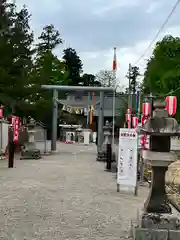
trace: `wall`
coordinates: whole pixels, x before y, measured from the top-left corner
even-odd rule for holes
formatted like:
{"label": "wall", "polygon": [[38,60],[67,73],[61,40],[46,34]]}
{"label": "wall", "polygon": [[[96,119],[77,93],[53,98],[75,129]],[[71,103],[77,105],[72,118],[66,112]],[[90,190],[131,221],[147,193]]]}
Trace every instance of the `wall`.
{"label": "wall", "polygon": [[2,151],[5,152],[8,142],[8,128],[9,124],[5,121],[2,122],[2,124],[0,120],[0,149],[2,146]]}

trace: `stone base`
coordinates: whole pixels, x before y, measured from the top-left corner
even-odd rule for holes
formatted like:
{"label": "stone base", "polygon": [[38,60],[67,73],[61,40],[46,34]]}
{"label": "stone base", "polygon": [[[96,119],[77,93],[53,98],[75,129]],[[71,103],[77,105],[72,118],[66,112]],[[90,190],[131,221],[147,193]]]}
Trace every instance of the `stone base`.
{"label": "stone base", "polygon": [[134,240],[176,240],[180,239],[180,230],[176,230],[158,229],[150,229],[136,228],[135,231],[135,235]]}
{"label": "stone base", "polygon": [[[97,157],[96,160],[102,162],[106,162],[106,157],[107,153],[102,151],[97,153]],[[116,157],[115,153],[112,153],[112,162],[116,162]]]}
{"label": "stone base", "polygon": [[176,240],[180,239],[180,218],[175,217],[171,214],[143,214],[141,217],[140,221],[138,226],[133,227],[133,236],[134,240]]}
{"label": "stone base", "polygon": [[97,157],[97,159],[96,160],[101,162],[105,162],[106,160],[106,158],[104,152],[98,152]]}
{"label": "stone base", "polygon": [[141,220],[141,226],[142,228],[155,229],[167,229],[176,230],[180,230],[180,219],[174,216],[172,215],[174,214],[143,214]]}

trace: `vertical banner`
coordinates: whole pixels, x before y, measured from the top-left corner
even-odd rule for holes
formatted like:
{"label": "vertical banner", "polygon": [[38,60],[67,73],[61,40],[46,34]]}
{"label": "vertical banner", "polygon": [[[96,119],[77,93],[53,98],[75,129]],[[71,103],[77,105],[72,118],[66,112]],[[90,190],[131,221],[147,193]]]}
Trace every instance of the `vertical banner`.
{"label": "vertical banner", "polygon": [[88,95],[88,110],[87,121],[87,125],[90,125],[88,124],[92,125],[93,121],[94,107],[93,108],[94,96],[94,92],[89,92]]}
{"label": "vertical banner", "polygon": [[14,142],[18,142],[19,136],[19,126],[20,120],[19,122],[19,117],[15,116],[17,117],[13,117],[12,120],[13,127],[14,131],[13,140]]}
{"label": "vertical banner", "polygon": [[120,129],[119,138],[119,145],[118,162],[118,166],[117,183],[120,187],[120,189],[128,190],[133,189],[133,191],[136,186],[137,180],[137,146],[138,142],[137,133],[135,129],[123,128]]}
{"label": "vertical banner", "polygon": [[1,106],[0,111],[0,119],[4,118],[3,117],[3,108]]}

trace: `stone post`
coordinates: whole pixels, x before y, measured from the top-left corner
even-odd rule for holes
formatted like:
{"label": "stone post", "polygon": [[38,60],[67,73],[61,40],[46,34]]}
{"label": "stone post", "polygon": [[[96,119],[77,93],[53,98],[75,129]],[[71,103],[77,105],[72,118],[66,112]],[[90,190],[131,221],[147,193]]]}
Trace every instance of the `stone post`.
{"label": "stone post", "polygon": [[[101,156],[100,160],[106,162],[107,164],[107,158],[109,158],[109,154],[107,154],[107,146],[109,143],[111,146],[111,127],[108,121],[106,121],[106,123],[104,127],[103,128],[103,133],[104,137],[103,142],[101,149]],[[109,150],[110,148],[110,147],[108,148]]]}
{"label": "stone post", "polygon": [[8,133],[8,168],[13,168],[14,166],[14,160],[15,148],[15,144],[13,140],[13,137],[14,131],[12,126],[9,126]]}
{"label": "stone post", "polygon": [[112,136],[111,131],[112,127],[110,125],[108,121],[106,121],[106,123],[104,127],[103,126],[104,134],[104,144],[103,142],[104,150],[103,148],[104,153],[105,159],[104,159],[106,163],[106,171],[111,171],[112,154]]}

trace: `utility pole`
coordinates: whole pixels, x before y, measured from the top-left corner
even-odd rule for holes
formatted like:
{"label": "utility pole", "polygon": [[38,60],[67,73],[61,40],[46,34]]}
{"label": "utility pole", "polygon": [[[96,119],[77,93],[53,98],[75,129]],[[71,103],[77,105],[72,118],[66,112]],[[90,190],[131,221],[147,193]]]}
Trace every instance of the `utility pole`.
{"label": "utility pole", "polygon": [[51,151],[56,151],[56,147],[57,135],[57,126],[58,110],[58,101],[57,103],[58,97],[58,93],[57,89],[53,89],[53,96],[52,100],[53,100],[52,106],[53,104],[52,109],[53,107],[52,112],[53,112],[52,119],[52,136],[51,147]]}
{"label": "utility pole", "polygon": [[132,109],[132,101],[131,86],[131,74],[132,68],[131,63],[129,63],[129,67],[128,74],[129,81],[128,96],[128,109]]}

